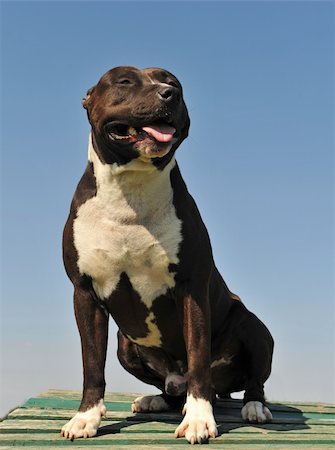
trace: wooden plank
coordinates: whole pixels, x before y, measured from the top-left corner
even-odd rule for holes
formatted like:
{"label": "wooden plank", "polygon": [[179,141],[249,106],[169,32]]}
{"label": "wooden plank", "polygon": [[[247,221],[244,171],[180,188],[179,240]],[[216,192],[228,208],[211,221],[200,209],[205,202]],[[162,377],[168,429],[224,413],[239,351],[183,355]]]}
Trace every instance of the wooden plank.
{"label": "wooden plank", "polygon": [[[206,448],[219,448],[227,450],[269,450],[269,444],[265,443],[254,445],[255,444],[235,445],[227,449],[224,444],[221,442],[217,444],[210,443]],[[301,444],[291,446],[292,450],[334,450],[334,444],[324,444],[318,445],[311,443],[299,445]],[[183,444],[178,442],[173,445],[155,445],[150,448],[156,450],[185,450],[186,448],[190,448],[187,443]],[[57,450],[69,450],[69,448],[86,449],[89,447],[86,443],[82,443],[80,442],[69,442],[63,445],[57,445]],[[289,448],[286,443],[284,445],[280,443],[271,443],[271,450],[288,450]],[[0,446],[0,450],[13,450],[15,444],[15,448],[24,449],[28,447],[25,445],[21,446],[16,443],[11,445]],[[118,449],[125,448],[136,450],[148,450],[148,445],[137,445],[136,446],[118,447]],[[94,444],[94,450],[105,450],[107,449],[106,445]],[[41,449],[41,446],[36,447],[30,446],[30,448]]]}
{"label": "wooden plank", "polygon": [[[156,450],[181,449],[189,446],[185,439],[175,439],[173,435],[176,425],[182,420],[182,415],[177,413],[165,413],[133,414],[130,409],[131,403],[139,394],[118,394],[110,393],[105,396],[108,410],[107,418],[102,421],[97,437],[90,439],[80,439],[73,442],[60,437],[60,429],[74,414],[80,402],[81,393],[77,391],[68,391],[50,390],[34,398],[30,399],[21,407],[11,412],[6,420],[0,423],[0,449],[5,450],[14,447],[27,447],[39,449],[48,448],[64,449],[69,447],[106,449],[110,447],[143,450],[150,446]],[[238,400],[223,400],[219,399],[215,407],[215,415],[218,425],[219,437],[209,443],[209,447],[226,448],[241,450],[263,450],[271,448],[276,450],[303,449],[317,450],[334,448],[335,426],[335,407],[327,404],[269,404],[275,418],[271,424],[255,425],[243,423],[240,413],[242,403]]]}
{"label": "wooden plank", "polygon": [[[40,409],[34,408],[30,409],[24,408],[18,408],[9,414],[7,420],[11,420],[15,418],[30,419],[38,418],[53,419],[70,419],[75,414],[75,410],[60,410],[58,411],[54,409]],[[117,420],[123,420],[148,421],[157,420],[162,422],[167,421],[177,422],[182,419],[182,415],[174,413],[145,413],[135,414],[130,411],[107,411],[107,418]]]}
{"label": "wooden plank", "polygon": [[[82,396],[82,392],[80,391],[59,390],[55,389],[51,389],[38,395],[38,398],[51,397],[55,397],[63,399],[81,400]],[[105,393],[105,400],[108,401],[114,401],[112,402],[121,401],[132,402],[136,398],[144,394],[139,393],[128,393],[110,392]]]}
{"label": "wooden plank", "polygon": [[[38,397],[29,399],[23,406],[23,408],[53,409],[71,409],[77,410],[81,404],[79,400],[56,398],[58,397],[48,397],[42,398]],[[131,406],[132,402],[118,401],[117,402],[113,401],[114,402],[105,401],[106,408],[110,410],[117,411],[131,411]]]}
{"label": "wooden plank", "polygon": [[[303,412],[312,413],[314,412],[321,413],[319,412],[335,414],[335,406],[328,404],[305,404],[307,405],[300,404],[296,404],[292,403],[288,404],[287,403],[283,404],[275,402],[276,403],[269,402],[268,405],[272,412]],[[228,400],[218,400],[215,407],[219,409],[223,408],[234,409],[242,409],[243,405],[242,401],[234,400],[233,402]]]}
{"label": "wooden plank", "polygon": [[[46,397],[30,398],[23,406],[22,408],[27,409],[35,408],[40,409],[72,410],[78,409],[80,403],[79,400],[75,400],[68,398]],[[299,418],[327,420],[335,420],[335,407],[328,408],[325,412],[324,408],[316,409],[312,412],[304,412],[302,415],[302,411],[297,408],[277,408],[273,408],[272,405],[269,405],[275,417],[287,417],[291,419],[295,418]],[[131,402],[118,400],[120,401],[105,402],[107,410],[115,412],[117,411],[124,412],[128,412],[131,416]],[[221,404],[215,404],[215,412],[217,416],[229,414],[233,414],[237,417],[240,417],[240,409],[229,407],[229,404],[225,405]],[[10,417],[16,414],[14,410],[10,415]]]}
{"label": "wooden plank", "polygon": [[[292,411],[292,408],[297,409],[303,412],[326,412],[335,414],[335,405],[322,403],[299,403],[287,402],[283,403],[275,402],[269,402],[270,411]],[[53,397],[61,399],[81,400],[82,395],[81,391],[67,391],[52,389],[41,394],[36,398]],[[134,399],[143,394],[139,393],[106,393],[105,398],[105,402],[116,402],[118,401],[131,403]],[[223,399],[217,399],[216,406],[218,408],[226,408],[241,409],[243,405],[241,400],[233,399],[229,400]]]}
{"label": "wooden plank", "polygon": [[[176,427],[176,424],[161,422],[148,422],[144,423],[103,420],[101,426],[104,433],[111,433],[115,432],[128,433],[173,433]],[[8,420],[0,424],[0,434],[23,433],[42,433],[59,432],[65,422],[64,420]],[[265,434],[278,433],[278,426],[274,424],[259,425],[243,424],[238,425],[228,422],[224,424],[219,424],[219,431],[222,433],[228,431],[233,434],[243,434],[254,433]],[[285,424],[282,430],[289,434],[309,434],[313,435],[320,434],[334,434],[334,427],[325,425],[312,425],[307,428],[302,428],[298,425],[293,425]]]}
{"label": "wooden plank", "polygon": [[[288,448],[287,443],[283,444],[277,443],[271,443],[271,450],[287,450],[290,448],[294,450],[300,449],[305,450],[334,450],[334,444],[326,444],[318,445],[311,443],[294,446],[294,444]],[[269,450],[269,444],[265,443],[260,444],[242,445],[234,445],[227,450]],[[160,445],[154,444],[151,448],[155,450],[186,450],[188,444],[181,444],[177,443],[172,446],[170,445]],[[67,450],[72,447],[78,449],[86,449],[90,447],[86,444],[76,443],[75,444],[71,442],[63,445],[57,445],[57,450]],[[119,447],[113,447],[119,449],[124,448],[138,450],[148,450],[148,444],[142,445],[137,444],[136,446]],[[16,443],[10,446],[0,446],[0,450],[12,450],[15,444],[15,448],[24,449],[28,447],[27,445],[22,446]],[[209,444],[209,448],[217,448],[226,449],[225,445],[221,442],[217,444]],[[108,448],[104,445],[94,444],[94,450],[105,450]],[[30,448],[39,449],[44,448],[42,447],[30,446]]]}
{"label": "wooden plank", "polygon": [[[85,442],[85,445],[99,445],[103,443],[106,445],[124,445],[128,443],[132,445],[138,444],[141,445],[153,443],[162,444],[164,443],[172,445],[179,441],[172,435],[164,433],[128,433],[124,434],[116,433],[114,434],[104,434],[92,439],[83,439],[79,442]],[[283,436],[277,433],[268,434],[265,436],[253,433],[246,434],[235,434],[225,433],[215,439],[210,441],[212,444],[222,442],[233,444],[235,443],[256,444],[264,443],[265,438],[267,442],[295,443],[309,443],[311,440],[309,436],[305,436],[301,434],[293,434],[289,436]],[[59,435],[61,434],[49,433],[33,433],[28,435],[25,433],[0,434],[0,444],[8,445],[8,441],[17,443],[19,445],[24,445],[24,442],[36,443],[37,446],[42,443],[50,445],[54,442],[54,445],[63,445],[68,441]],[[334,444],[334,439],[328,435],[317,434],[312,440],[317,444]]]}
{"label": "wooden plank", "polygon": [[[324,425],[335,425],[335,419],[334,415],[330,414],[305,413],[304,415],[296,413],[278,413],[274,415],[273,424],[293,424]],[[144,422],[153,421],[177,423],[181,421],[183,415],[176,413],[142,413],[134,414],[129,411],[115,411],[112,409],[107,412],[107,418],[111,420],[121,420],[144,421]],[[76,411],[71,409],[66,410],[27,408],[18,408],[9,414],[8,420],[19,419],[32,419],[36,418],[65,420],[71,418]],[[223,414],[218,413],[215,409],[215,416],[218,422],[223,422],[243,423],[239,412],[227,411]]]}

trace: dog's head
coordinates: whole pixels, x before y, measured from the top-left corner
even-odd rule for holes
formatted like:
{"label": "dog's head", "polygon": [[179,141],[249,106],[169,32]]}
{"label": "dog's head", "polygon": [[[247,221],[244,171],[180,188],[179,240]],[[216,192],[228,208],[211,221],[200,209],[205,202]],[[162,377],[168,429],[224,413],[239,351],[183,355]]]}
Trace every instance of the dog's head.
{"label": "dog's head", "polygon": [[82,103],[87,112],[92,128],[93,145],[101,160],[109,164],[124,164],[139,157],[160,167],[164,167],[170,159],[181,142],[187,137],[190,123],[186,106],[183,99],[182,88],[175,76],[165,70],[157,68],[151,68],[140,70],[133,67],[124,66],[111,69],[103,75],[98,84],[89,90]]}

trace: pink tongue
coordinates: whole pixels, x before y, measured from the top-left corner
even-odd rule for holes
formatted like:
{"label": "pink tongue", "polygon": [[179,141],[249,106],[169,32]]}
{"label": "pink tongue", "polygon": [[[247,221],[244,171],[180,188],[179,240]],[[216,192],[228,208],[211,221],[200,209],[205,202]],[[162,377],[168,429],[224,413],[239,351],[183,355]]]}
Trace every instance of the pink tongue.
{"label": "pink tongue", "polygon": [[150,135],[155,139],[160,142],[168,142],[172,140],[173,136],[176,131],[176,129],[166,124],[153,124],[148,126],[142,127],[143,130]]}

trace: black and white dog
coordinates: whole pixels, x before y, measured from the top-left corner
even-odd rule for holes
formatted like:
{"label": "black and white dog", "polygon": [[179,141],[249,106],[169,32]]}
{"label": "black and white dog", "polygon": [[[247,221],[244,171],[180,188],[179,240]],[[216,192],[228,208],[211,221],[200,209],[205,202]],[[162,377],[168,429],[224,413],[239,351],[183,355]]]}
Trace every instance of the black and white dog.
{"label": "black and white dog", "polygon": [[261,321],[245,307],[237,296],[231,293],[214,264],[209,236],[193,199],[188,192],[175,159],[175,151],[188,134],[190,122],[179,81],[166,70],[154,68],[140,70],[133,67],[117,67],[104,74],[97,85],[90,89],[83,101],[92,129],[89,139],[88,165],[75,193],[64,232],[63,248],[66,271],[74,286],[74,309],[81,338],[84,373],[83,397],[78,413],[62,428],[62,435],[70,439],[95,436],[106,407],[103,403],[105,387],[104,373],[109,319],[110,313],[118,326],[118,358],[125,369],[139,379],[160,389],[162,395],[137,397],[132,406],[133,412],[164,411],[184,405],[184,418],[175,431],[175,437],[185,436],[190,443],[201,443],[218,435],[212,405],[216,396],[228,396],[232,392],[245,390],[242,418],[254,422],[265,422],[273,418],[265,404],[263,386],[270,373],[273,347],[272,337]]}

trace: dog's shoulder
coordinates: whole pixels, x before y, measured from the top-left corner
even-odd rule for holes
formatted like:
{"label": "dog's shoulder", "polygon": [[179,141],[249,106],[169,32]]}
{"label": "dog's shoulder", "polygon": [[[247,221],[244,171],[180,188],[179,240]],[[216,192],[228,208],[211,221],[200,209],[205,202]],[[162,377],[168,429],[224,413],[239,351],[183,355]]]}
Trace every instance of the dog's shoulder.
{"label": "dog's shoulder", "polygon": [[78,210],[79,207],[89,199],[97,195],[97,185],[95,176],[94,172],[93,163],[89,161],[87,165],[83,175],[80,180],[74,195],[71,207],[75,210]]}

